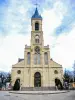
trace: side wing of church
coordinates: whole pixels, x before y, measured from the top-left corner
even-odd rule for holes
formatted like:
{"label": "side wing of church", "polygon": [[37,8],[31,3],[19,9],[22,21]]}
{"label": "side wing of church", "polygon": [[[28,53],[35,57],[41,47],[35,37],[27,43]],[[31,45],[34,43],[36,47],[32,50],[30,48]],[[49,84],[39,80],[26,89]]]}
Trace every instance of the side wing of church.
{"label": "side wing of church", "polygon": [[11,73],[12,77],[11,83],[12,81],[12,85],[13,87],[15,82],[18,78],[19,79],[21,88],[38,87],[51,87],[51,88],[55,87],[55,79],[59,79],[62,83],[63,81],[63,70],[62,65],[59,64],[52,60],[50,54],[49,45],[45,46],[44,45],[43,33],[42,28],[42,19],[41,15],[39,15],[37,8],[36,8],[35,12],[31,19],[31,25],[32,29],[31,34],[31,46],[29,46],[25,45],[24,55],[24,59],[19,59],[17,64],[12,65],[12,72],[11,70],[12,74]]}

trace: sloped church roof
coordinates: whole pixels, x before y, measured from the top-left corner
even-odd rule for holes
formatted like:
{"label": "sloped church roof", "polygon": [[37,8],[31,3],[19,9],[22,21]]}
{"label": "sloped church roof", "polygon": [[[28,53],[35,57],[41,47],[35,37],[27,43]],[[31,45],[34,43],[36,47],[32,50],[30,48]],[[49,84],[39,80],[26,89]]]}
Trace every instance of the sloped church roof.
{"label": "sloped church roof", "polygon": [[39,18],[37,19],[42,19],[41,15],[39,15],[38,10],[36,7],[35,12],[32,17],[32,19]]}

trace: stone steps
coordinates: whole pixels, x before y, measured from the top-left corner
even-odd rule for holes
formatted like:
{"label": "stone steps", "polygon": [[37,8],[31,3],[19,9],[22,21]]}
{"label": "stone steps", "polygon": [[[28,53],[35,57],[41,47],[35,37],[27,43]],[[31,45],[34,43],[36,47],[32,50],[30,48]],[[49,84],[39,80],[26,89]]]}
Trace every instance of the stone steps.
{"label": "stone steps", "polygon": [[21,87],[21,90],[24,91],[45,91],[52,90],[56,90],[56,88],[54,87]]}

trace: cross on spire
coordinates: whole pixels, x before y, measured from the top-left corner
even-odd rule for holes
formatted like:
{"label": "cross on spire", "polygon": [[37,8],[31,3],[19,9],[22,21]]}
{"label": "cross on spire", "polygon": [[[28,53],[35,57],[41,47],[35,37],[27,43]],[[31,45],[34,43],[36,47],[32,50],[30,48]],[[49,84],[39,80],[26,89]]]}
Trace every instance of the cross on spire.
{"label": "cross on spire", "polygon": [[38,5],[37,0],[36,0],[35,7],[36,5],[36,9]]}
{"label": "cross on spire", "polygon": [[37,2],[33,5],[36,5],[36,8],[34,13],[32,17],[32,19],[35,18],[41,19],[42,21],[42,19],[41,15],[39,15],[37,7],[38,5],[37,0],[35,1]]}

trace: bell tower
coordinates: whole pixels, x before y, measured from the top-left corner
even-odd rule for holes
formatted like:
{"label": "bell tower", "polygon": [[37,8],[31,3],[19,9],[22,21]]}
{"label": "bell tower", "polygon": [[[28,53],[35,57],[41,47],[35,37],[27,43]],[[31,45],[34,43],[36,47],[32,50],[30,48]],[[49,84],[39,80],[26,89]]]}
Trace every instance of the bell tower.
{"label": "bell tower", "polygon": [[42,18],[40,14],[39,16],[38,9],[36,8],[34,13],[31,19],[31,24],[32,28],[30,29],[32,29],[31,34],[31,47],[35,46],[39,46],[40,48],[44,46],[43,40],[43,36],[42,25]]}

